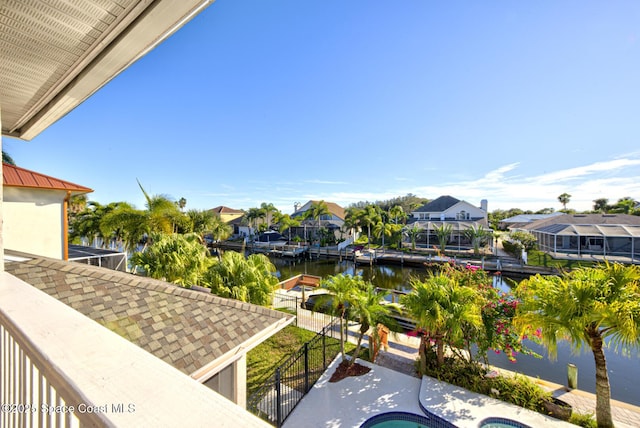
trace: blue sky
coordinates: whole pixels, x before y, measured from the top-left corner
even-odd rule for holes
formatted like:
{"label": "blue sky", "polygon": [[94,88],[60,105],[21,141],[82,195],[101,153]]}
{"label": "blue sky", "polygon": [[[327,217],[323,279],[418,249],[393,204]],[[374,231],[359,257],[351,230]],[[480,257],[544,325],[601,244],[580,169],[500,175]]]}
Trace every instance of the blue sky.
{"label": "blue sky", "polygon": [[4,148],[20,166],[93,188],[89,198],[104,203],[124,200],[142,208],[145,201],[136,182],[137,177],[149,193],[187,199],[187,208],[203,209],[223,205],[244,210],[268,201],[289,214],[295,202],[322,199],[344,205],[363,200],[380,200],[411,193],[431,199],[448,194],[477,205],[488,198],[489,208],[562,209],[556,197],[565,191],[573,196],[567,207],[587,211],[597,198],[640,197],[640,1],[460,1],[218,0],[173,36],[31,142],[4,139]]}

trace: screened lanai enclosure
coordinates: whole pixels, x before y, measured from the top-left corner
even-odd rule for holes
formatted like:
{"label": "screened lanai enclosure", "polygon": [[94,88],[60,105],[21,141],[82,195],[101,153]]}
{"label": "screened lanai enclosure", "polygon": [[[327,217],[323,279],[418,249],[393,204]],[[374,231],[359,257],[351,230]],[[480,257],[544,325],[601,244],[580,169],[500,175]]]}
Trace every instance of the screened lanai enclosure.
{"label": "screened lanai enclosure", "polygon": [[552,224],[529,231],[537,238],[539,249],[554,255],[573,254],[580,256],[589,255],[607,257],[619,257],[628,258],[632,261],[640,261],[640,225],[625,225],[603,224],[598,225],[562,224]]}
{"label": "screened lanai enclosure", "polygon": [[[407,228],[417,227],[420,231],[416,239],[416,247],[431,248],[435,246],[439,246],[439,240],[436,231],[444,225],[451,225],[451,231],[447,243],[447,248],[451,250],[464,251],[473,249],[473,243],[467,235],[466,231],[471,229],[482,230],[486,231],[486,237],[481,240],[480,248],[487,246],[493,251],[493,230],[488,228],[483,222],[471,221],[423,221],[419,220],[407,225]],[[406,243],[410,242],[405,235],[404,242]]]}

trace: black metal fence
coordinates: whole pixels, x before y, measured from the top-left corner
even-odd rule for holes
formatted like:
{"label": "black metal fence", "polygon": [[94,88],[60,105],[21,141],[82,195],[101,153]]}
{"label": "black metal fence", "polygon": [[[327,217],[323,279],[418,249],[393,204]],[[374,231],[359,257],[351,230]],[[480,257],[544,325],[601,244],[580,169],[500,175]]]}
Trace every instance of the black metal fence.
{"label": "black metal fence", "polygon": [[315,383],[340,351],[340,318],[335,318],[322,329],[313,339],[306,343],[294,354],[290,356],[279,365],[271,376],[265,380],[261,387],[247,399],[247,409],[258,416],[277,427],[281,427],[282,424],[298,403]]}

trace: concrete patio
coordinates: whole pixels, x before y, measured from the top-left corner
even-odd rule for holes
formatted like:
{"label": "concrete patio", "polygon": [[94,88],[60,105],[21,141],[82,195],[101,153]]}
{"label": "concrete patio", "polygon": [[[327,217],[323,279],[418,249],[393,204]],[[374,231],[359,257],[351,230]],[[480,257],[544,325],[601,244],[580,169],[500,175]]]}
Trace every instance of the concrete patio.
{"label": "concrete patio", "polygon": [[359,427],[368,419],[376,415],[387,412],[407,412],[419,415],[424,415],[421,405],[426,409],[460,427],[479,427],[482,420],[492,416],[512,419],[535,428],[540,427],[576,427],[559,420],[478,394],[426,377],[421,379],[363,361],[358,362],[371,367],[371,371],[363,376],[347,378],[335,383],[330,383],[329,379],[339,361],[339,356],[330,366],[308,394],[298,405],[284,423],[284,428],[305,427]]}

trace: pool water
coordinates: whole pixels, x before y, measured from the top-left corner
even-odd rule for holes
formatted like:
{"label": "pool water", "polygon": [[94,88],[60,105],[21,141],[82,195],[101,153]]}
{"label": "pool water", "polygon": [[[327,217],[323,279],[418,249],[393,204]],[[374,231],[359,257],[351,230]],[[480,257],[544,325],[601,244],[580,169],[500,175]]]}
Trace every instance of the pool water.
{"label": "pool water", "polygon": [[406,412],[388,412],[371,417],[360,426],[360,428],[451,428],[456,426],[434,415],[431,417],[424,416]]}
{"label": "pool water", "polygon": [[504,418],[496,417],[492,417],[484,420],[480,423],[480,428],[531,428],[527,425],[519,422]]}

